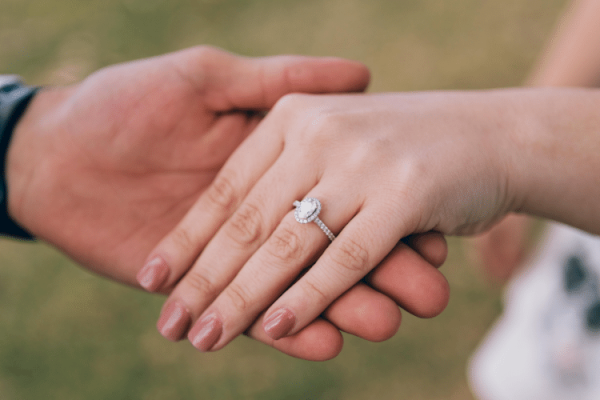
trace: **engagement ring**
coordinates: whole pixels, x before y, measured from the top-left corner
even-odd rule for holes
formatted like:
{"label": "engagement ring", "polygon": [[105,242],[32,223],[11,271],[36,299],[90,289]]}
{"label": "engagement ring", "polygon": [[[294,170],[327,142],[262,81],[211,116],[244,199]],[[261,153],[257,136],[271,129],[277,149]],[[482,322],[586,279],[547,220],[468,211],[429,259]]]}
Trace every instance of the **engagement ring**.
{"label": "engagement ring", "polygon": [[296,207],[294,214],[296,220],[300,223],[305,224],[314,221],[319,227],[328,237],[332,242],[335,238],[335,236],[330,230],[318,217],[321,210],[321,204],[319,200],[315,198],[307,198],[301,201],[294,201],[293,205]]}

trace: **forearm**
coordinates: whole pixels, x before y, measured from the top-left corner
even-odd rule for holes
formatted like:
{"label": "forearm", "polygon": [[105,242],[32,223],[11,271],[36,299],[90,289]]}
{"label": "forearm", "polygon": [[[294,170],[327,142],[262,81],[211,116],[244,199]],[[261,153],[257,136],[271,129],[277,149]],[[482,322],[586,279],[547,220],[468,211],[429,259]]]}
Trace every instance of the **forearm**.
{"label": "forearm", "polygon": [[600,23],[600,0],[576,0],[570,7],[567,12],[560,20],[556,32],[551,38],[547,48],[533,72],[527,83],[533,86],[598,86],[600,82]]}
{"label": "forearm", "polygon": [[506,133],[515,150],[507,161],[508,179],[515,190],[515,211],[520,211],[560,221],[594,233],[600,233],[600,156],[600,91],[589,89],[538,89],[522,91],[518,93],[507,92],[502,95],[519,99],[512,103],[518,119],[517,129]]}

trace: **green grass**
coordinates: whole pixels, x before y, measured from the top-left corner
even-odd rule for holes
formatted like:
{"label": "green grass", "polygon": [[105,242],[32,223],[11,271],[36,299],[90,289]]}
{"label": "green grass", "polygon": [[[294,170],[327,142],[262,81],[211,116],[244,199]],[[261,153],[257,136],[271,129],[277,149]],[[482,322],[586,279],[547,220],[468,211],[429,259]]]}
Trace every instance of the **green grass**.
{"label": "green grass", "polygon": [[[0,400],[51,399],[452,399],[470,399],[464,373],[467,358],[500,310],[499,291],[487,287],[479,272],[467,265],[459,240],[451,240],[451,256],[444,269],[453,288],[449,308],[437,319],[421,320],[405,315],[399,335],[386,343],[372,344],[347,336],[345,349],[337,359],[319,364],[296,360],[242,337],[217,354],[199,354],[187,343],[172,344],[162,339],[153,327],[163,299],[116,285],[82,271],[58,253],[41,244],[31,245],[8,241],[0,242]],[[102,66],[205,43],[251,56],[291,53],[343,56],[365,62],[373,71],[372,91],[483,88],[520,84],[526,77],[566,1],[560,0],[451,1],[318,0],[119,0],[89,1],[61,0],[2,0],[0,19],[0,73],[21,73],[30,83],[59,84],[74,82]]]}

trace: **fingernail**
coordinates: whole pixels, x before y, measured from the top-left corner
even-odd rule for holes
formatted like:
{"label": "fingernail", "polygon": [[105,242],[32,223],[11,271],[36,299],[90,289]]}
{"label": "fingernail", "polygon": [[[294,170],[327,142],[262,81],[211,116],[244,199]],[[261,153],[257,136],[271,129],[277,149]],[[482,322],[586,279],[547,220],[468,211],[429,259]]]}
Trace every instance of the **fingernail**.
{"label": "fingernail", "polygon": [[176,302],[171,302],[164,309],[157,323],[157,328],[163,337],[172,341],[177,341],[182,339],[187,331],[191,323],[191,317],[188,311],[180,304]]}
{"label": "fingernail", "polygon": [[169,274],[170,270],[167,264],[160,256],[156,256],[146,263],[142,269],[138,273],[136,277],[137,280],[142,287],[148,291],[153,292],[160,288],[166,280]]}
{"label": "fingernail", "polygon": [[263,326],[265,331],[272,339],[277,340],[287,335],[291,331],[295,324],[296,320],[294,314],[287,309],[283,308],[276,311],[272,314],[264,321]]}
{"label": "fingernail", "polygon": [[206,352],[212,349],[219,339],[222,333],[222,324],[215,314],[211,314],[198,321],[188,336],[194,347],[203,352]]}

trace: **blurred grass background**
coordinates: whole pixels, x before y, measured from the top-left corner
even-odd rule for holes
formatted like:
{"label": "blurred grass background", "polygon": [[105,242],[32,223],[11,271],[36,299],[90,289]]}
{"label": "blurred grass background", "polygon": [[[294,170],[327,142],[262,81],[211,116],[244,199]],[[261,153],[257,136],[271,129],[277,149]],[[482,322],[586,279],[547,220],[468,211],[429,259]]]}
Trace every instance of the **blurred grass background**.
{"label": "blurred grass background", "polygon": [[[501,309],[500,291],[487,285],[482,273],[468,264],[459,239],[452,239],[450,257],[444,268],[452,287],[452,299],[446,311],[434,320],[421,320],[405,315],[399,335],[381,344],[366,343],[348,336],[343,354],[331,361],[317,364],[293,359],[243,337],[218,354],[199,354],[187,343],[172,344],[162,339],[153,327],[163,299],[125,288],[88,274],[45,245],[0,241],[0,400],[50,399],[470,399],[465,376],[466,359]],[[62,84],[74,82],[105,65],[167,52],[197,44],[210,44],[243,54],[256,56],[286,53],[341,56],[363,61],[373,70],[372,91],[483,88],[520,85],[528,73],[564,7],[566,0],[455,0],[451,2],[442,0],[125,0],[0,0],[0,73],[19,74],[35,84]]]}

